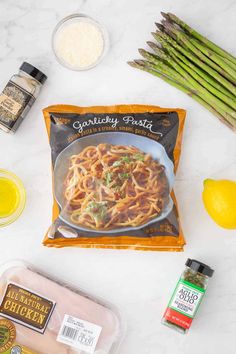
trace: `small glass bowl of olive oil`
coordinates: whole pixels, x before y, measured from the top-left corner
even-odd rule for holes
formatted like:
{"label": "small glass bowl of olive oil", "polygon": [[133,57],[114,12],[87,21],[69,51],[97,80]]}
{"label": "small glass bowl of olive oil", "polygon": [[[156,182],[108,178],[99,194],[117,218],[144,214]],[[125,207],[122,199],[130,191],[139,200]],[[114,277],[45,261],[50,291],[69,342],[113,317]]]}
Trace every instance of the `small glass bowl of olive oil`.
{"label": "small glass bowl of olive oil", "polygon": [[24,209],[26,200],[26,194],[24,186],[20,179],[14,174],[6,170],[0,169],[0,227],[8,225],[15,221],[20,216]]}

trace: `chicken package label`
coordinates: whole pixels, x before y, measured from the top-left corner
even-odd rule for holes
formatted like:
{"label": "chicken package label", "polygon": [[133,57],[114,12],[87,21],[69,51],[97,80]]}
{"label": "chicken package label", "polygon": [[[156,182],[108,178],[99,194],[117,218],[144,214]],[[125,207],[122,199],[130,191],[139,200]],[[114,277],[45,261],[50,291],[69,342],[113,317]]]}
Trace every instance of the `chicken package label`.
{"label": "chicken package label", "polygon": [[47,299],[27,289],[21,287],[13,283],[9,283],[6,289],[6,291],[0,307],[0,315],[25,326],[29,328],[37,331],[41,333],[44,333],[54,308],[55,302]]}
{"label": "chicken package label", "polygon": [[69,315],[65,315],[57,340],[62,343],[71,345],[71,346],[79,349],[84,351],[89,354],[93,354],[95,350],[100,334],[102,330],[102,327]]}

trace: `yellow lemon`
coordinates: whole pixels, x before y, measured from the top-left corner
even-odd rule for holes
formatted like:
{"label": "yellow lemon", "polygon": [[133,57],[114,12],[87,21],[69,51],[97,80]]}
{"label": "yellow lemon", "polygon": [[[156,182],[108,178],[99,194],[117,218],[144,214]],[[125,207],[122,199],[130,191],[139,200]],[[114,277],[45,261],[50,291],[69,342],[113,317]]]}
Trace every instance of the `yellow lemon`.
{"label": "yellow lemon", "polygon": [[219,225],[224,228],[231,229],[236,229],[236,182],[229,180],[217,180],[207,179],[204,181],[203,200],[204,204],[207,211],[214,221]]}

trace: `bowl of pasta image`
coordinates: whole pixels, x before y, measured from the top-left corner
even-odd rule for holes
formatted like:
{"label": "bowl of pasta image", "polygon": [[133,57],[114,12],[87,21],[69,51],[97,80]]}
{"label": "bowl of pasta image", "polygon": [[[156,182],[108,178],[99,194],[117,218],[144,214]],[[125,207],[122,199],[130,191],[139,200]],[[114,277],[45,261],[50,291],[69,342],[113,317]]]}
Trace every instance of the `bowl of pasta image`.
{"label": "bowl of pasta image", "polygon": [[107,234],[136,230],[166,218],[173,208],[173,202],[170,195],[174,182],[174,167],[163,146],[159,143],[146,137],[123,132],[109,132],[107,133],[99,133],[77,139],[65,148],[57,157],[54,167],[54,195],[61,210],[59,218],[68,225],[78,230]]}

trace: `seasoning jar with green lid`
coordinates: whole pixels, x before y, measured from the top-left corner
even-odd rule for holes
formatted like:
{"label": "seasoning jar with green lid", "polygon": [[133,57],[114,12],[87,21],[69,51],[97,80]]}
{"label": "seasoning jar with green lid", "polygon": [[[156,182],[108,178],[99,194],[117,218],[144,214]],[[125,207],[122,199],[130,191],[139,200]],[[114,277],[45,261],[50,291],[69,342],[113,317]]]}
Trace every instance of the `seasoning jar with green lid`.
{"label": "seasoning jar with green lid", "polygon": [[186,267],[181,276],[178,282],[162,319],[162,323],[182,333],[186,333],[190,327],[194,317],[200,305],[206,290],[208,283],[209,278],[213,276],[214,270],[207,265],[203,263],[193,259],[187,259],[186,264],[185,262]]}
{"label": "seasoning jar with green lid", "polygon": [[38,97],[40,90],[47,78],[47,76],[37,68],[26,62],[23,62],[19,69],[19,74],[13,75],[0,95],[0,128],[6,132],[10,132],[14,133],[20,125],[23,120],[29,111],[36,98]]}

